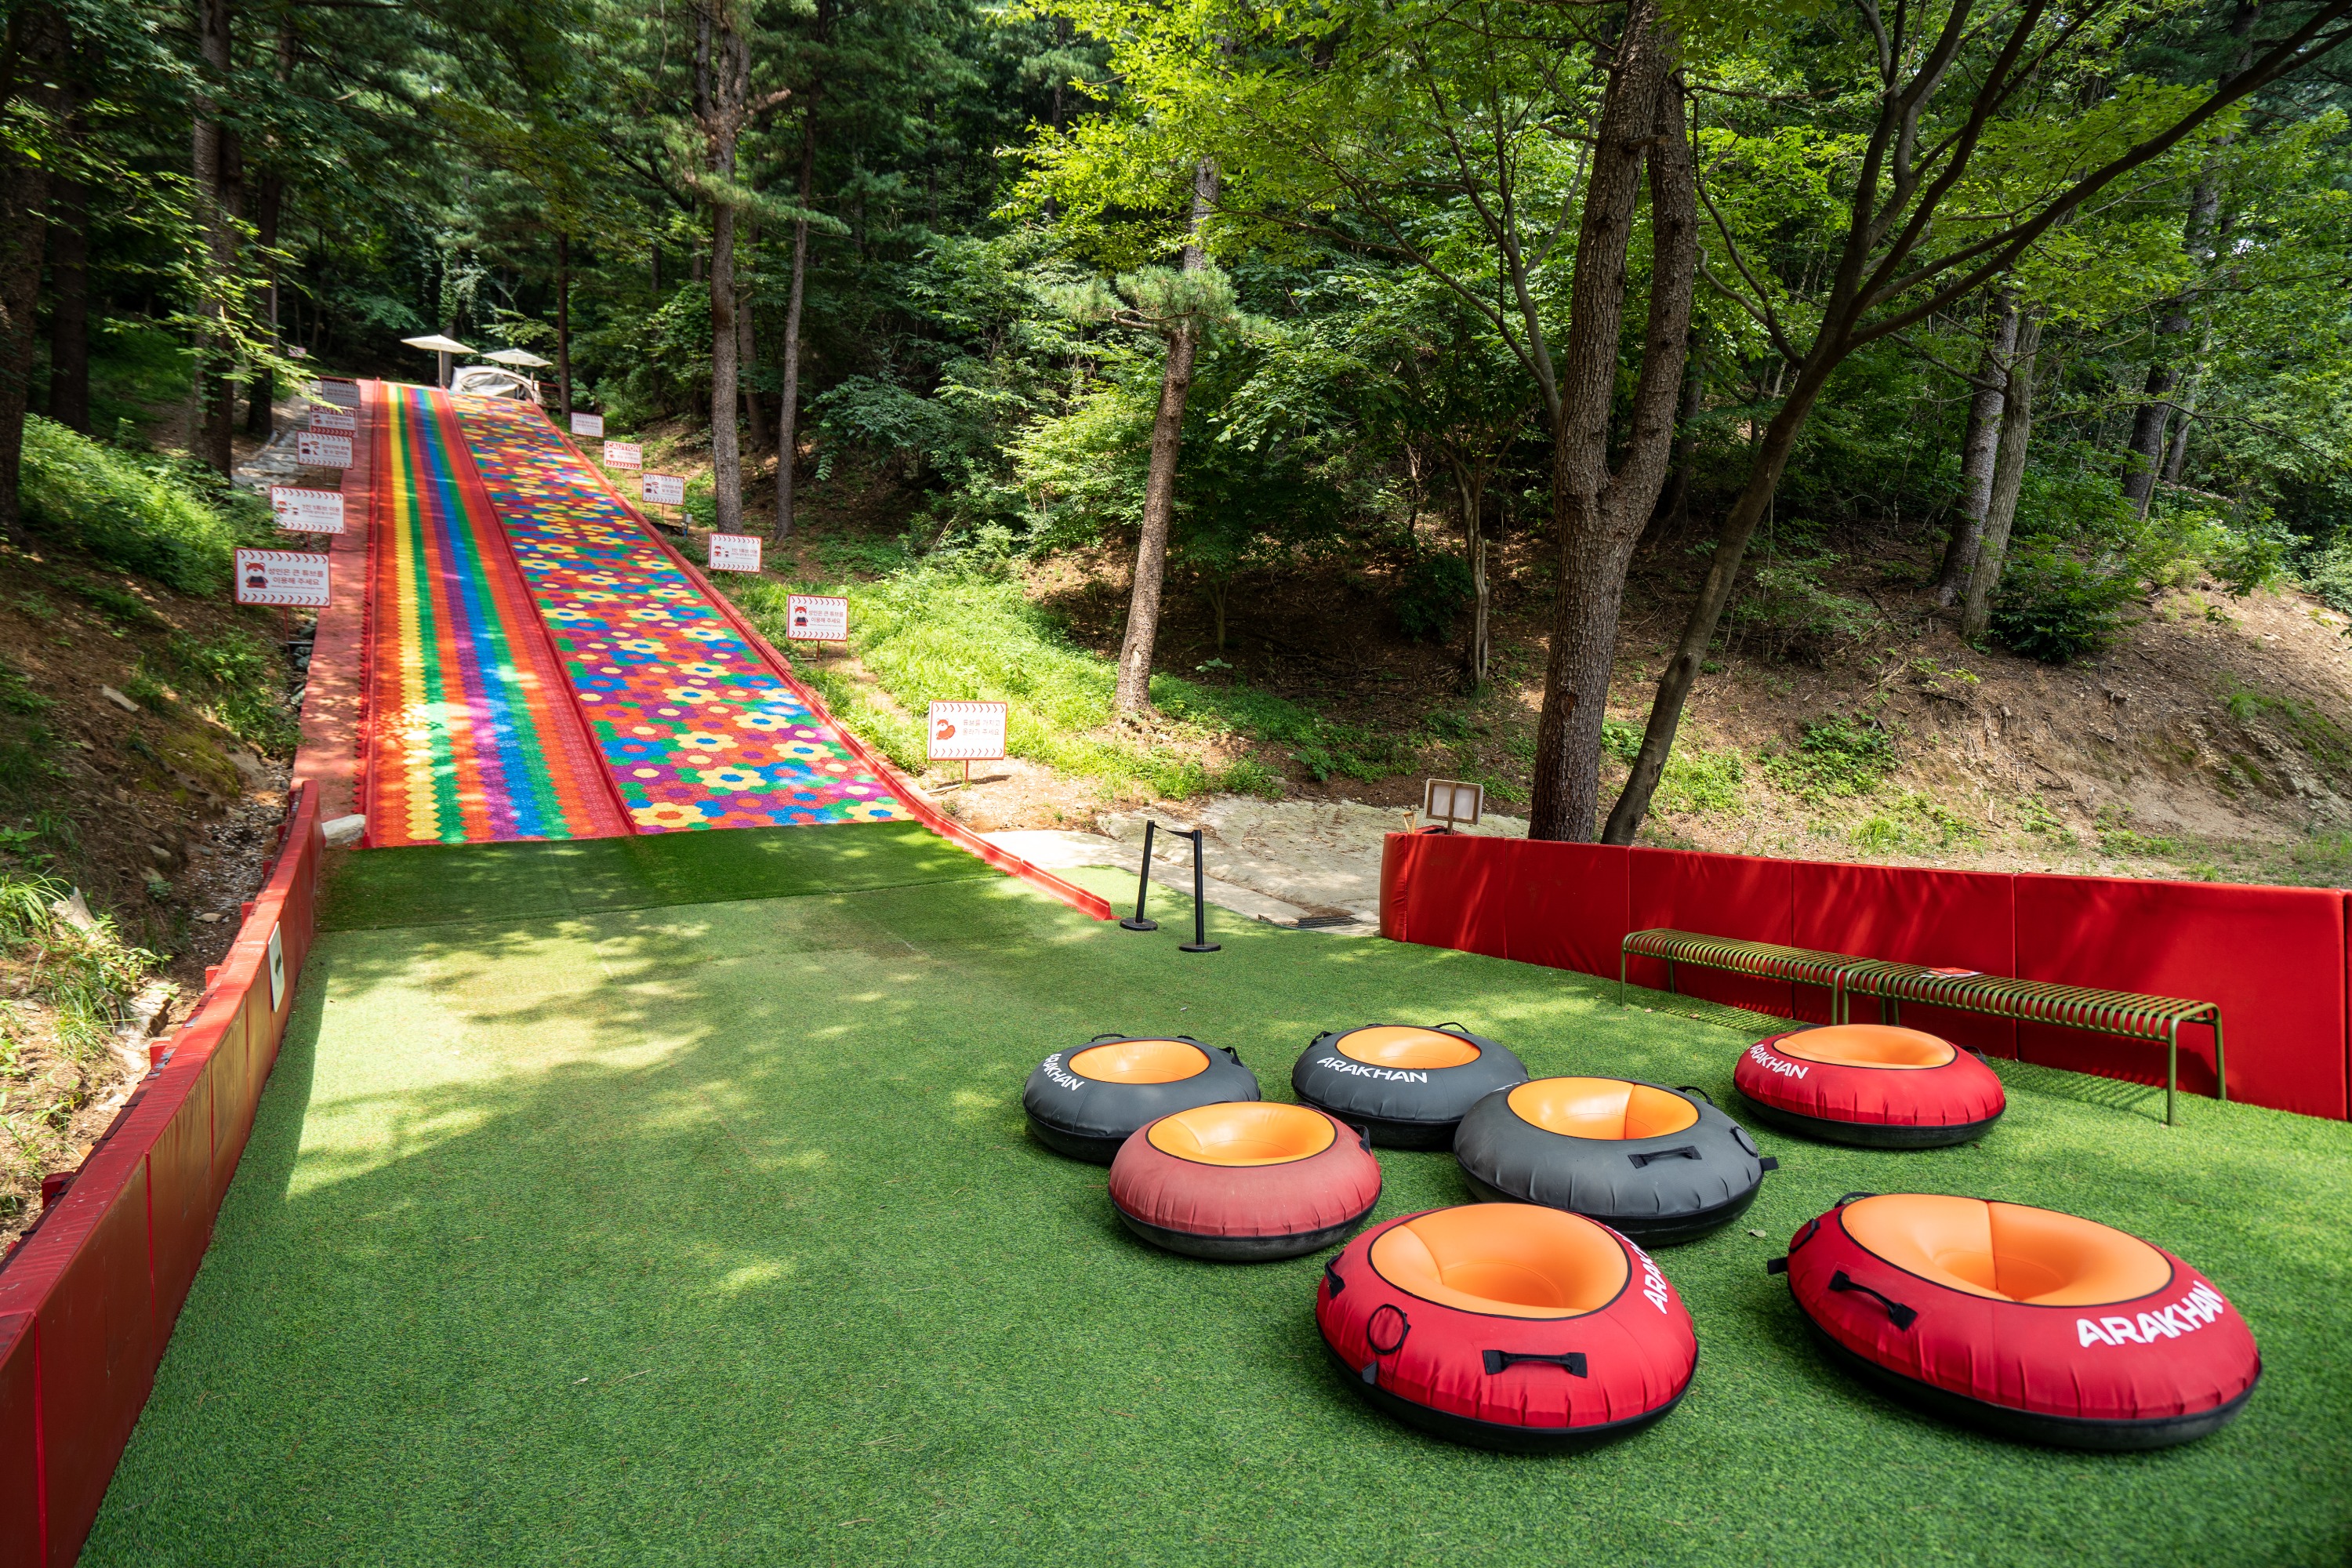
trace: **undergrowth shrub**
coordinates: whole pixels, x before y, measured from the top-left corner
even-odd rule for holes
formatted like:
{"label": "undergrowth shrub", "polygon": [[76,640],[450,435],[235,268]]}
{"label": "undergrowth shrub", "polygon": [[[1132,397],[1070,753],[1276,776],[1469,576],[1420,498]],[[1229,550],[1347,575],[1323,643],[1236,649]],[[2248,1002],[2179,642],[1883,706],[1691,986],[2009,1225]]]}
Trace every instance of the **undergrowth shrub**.
{"label": "undergrowth shrub", "polygon": [[1993,637],[2015,652],[2045,664],[2064,665],[2104,647],[2123,626],[2122,607],[2134,597],[2139,585],[2132,575],[2099,573],[2079,560],[2051,551],[2030,551],[2013,558],[2003,575],[1990,621]]}
{"label": "undergrowth shrub", "polygon": [[1801,725],[1797,748],[1768,754],[1761,760],[1764,770],[1776,785],[1808,800],[1864,795],[1875,792],[1893,770],[1896,761],[1892,738],[1871,714],[1832,714]]}
{"label": "undergrowth shrub", "polygon": [[1415,641],[1443,642],[1450,638],[1463,612],[1475,601],[1475,586],[1469,566],[1458,555],[1432,552],[1416,554],[1406,567],[1394,604],[1402,629]]}
{"label": "undergrowth shrub", "polygon": [[[211,595],[227,584],[236,546],[268,533],[268,513],[249,498],[208,492],[184,464],[104,446],[45,418],[26,417],[21,485],[26,520],[37,531],[79,546],[101,560],[193,595]],[[100,607],[132,621],[152,614],[133,596],[81,580],[64,584],[95,600],[110,593]]]}

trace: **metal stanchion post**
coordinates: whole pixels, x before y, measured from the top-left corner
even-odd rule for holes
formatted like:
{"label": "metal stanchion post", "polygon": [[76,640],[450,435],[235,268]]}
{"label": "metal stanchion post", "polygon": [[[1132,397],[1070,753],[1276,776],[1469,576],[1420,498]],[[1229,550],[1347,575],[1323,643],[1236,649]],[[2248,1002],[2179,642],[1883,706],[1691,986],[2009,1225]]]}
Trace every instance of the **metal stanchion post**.
{"label": "metal stanchion post", "polygon": [[1194,940],[1192,943],[1180,944],[1180,951],[1190,952],[1213,952],[1220,950],[1221,944],[1207,942],[1205,934],[1205,904],[1202,860],[1205,828],[1196,828],[1187,835],[1181,836],[1191,837],[1194,847]]}
{"label": "metal stanchion post", "polygon": [[1155,823],[1148,818],[1135,915],[1119,922],[1124,929],[1139,931],[1156,931],[1159,923],[1145,917],[1145,906],[1149,885]]}

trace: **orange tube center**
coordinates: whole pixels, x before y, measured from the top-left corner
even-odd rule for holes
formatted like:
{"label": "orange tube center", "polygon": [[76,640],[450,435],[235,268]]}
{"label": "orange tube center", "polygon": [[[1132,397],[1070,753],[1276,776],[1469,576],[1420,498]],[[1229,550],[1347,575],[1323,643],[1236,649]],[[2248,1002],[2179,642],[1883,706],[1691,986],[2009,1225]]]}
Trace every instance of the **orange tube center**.
{"label": "orange tube center", "polygon": [[1355,1029],[1343,1034],[1334,1044],[1341,1055],[1359,1062],[1402,1069],[1433,1069],[1457,1067],[1477,1060],[1480,1047],[1448,1032],[1417,1026],[1380,1026]]}
{"label": "orange tube center", "polygon": [[2131,1300],[2164,1288],[2171,1268],[2158,1248],[2126,1233],[2055,1211],[1973,1198],[1927,1194],[1885,1194],[1853,1201],[1841,1211],[1847,1232],[1867,1251],[1909,1272],[1968,1294],[2040,1305],[2082,1306]]}
{"label": "orange tube center", "polygon": [[1186,1041],[1161,1038],[1117,1041],[1081,1050],[1070,1058],[1069,1066],[1077,1075],[1099,1080],[1138,1084],[1151,1084],[1179,1081],[1205,1072],[1210,1061],[1204,1048]]}
{"label": "orange tube center", "polygon": [[1937,1037],[1916,1030],[1888,1026],[1847,1024],[1801,1031],[1775,1042],[1770,1048],[1787,1057],[1836,1065],[1908,1069],[1940,1068],[1950,1063],[1958,1055],[1957,1047]]}
{"label": "orange tube center", "polygon": [[1682,1095],[1612,1078],[1560,1077],[1534,1079],[1509,1091],[1508,1107],[1521,1119],[1545,1130],[1568,1136],[1601,1140],[1632,1140],[1655,1137],[1681,1131],[1697,1123],[1697,1108]]}
{"label": "orange tube center", "polygon": [[1603,1227],[1580,1216],[1533,1205],[1489,1204],[1444,1209],[1415,1216],[1383,1232],[1369,1249],[1371,1266],[1388,1282],[1422,1299],[1470,1311],[1516,1318],[1560,1319],[1594,1311],[1617,1298],[1631,1272],[1623,1249]]}
{"label": "orange tube center", "polygon": [[1263,1166],[1312,1158],[1333,1146],[1338,1130],[1330,1118],[1305,1107],[1279,1102],[1224,1102],[1196,1108],[1164,1117],[1150,1124],[1146,1139],[1154,1149],[1191,1162],[1224,1166]]}

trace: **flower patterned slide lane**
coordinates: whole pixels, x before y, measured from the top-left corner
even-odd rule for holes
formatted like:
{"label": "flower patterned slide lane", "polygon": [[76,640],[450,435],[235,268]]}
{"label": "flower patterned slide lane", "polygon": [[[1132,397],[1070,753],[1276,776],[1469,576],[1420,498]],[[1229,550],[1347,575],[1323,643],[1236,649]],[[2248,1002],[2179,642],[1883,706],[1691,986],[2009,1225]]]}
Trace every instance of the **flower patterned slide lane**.
{"label": "flower patterned slide lane", "polygon": [[622,801],[637,833],[902,819],[910,816],[893,792],[792,689],[536,408],[504,399],[449,398],[475,465]]}
{"label": "flower patterned slide lane", "polygon": [[629,831],[567,689],[562,667],[504,541],[445,394],[386,383],[375,429],[375,501],[365,810],[373,847],[607,837]]}

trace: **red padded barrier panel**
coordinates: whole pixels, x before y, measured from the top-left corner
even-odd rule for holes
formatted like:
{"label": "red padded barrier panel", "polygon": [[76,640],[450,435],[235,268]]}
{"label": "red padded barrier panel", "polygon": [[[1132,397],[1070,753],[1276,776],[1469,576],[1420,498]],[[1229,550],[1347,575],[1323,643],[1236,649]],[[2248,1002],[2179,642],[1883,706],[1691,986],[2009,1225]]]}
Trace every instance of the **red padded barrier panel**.
{"label": "red padded barrier panel", "polygon": [[1480,849],[1482,844],[1524,843],[1513,840],[1493,840],[1455,834],[1418,834],[1411,836],[1411,868],[1406,879],[1406,922],[1412,942],[1498,957],[1507,956],[1507,924],[1502,895],[1510,879],[1500,856]]}
{"label": "red padded barrier panel", "polygon": [[1380,935],[1393,941],[1407,941],[1406,894],[1413,844],[1418,836],[1391,832],[1384,837],[1379,899]]}
{"label": "red padded barrier panel", "polygon": [[0,1564],[35,1564],[45,1559],[36,1392],[36,1320],[29,1311],[0,1315]]}
{"label": "red padded barrier panel", "polygon": [[[2021,977],[2219,1003],[2226,1030],[2231,1097],[2264,1106],[2339,1119],[2347,1116],[2345,900],[2337,891],[2029,874],[2016,877],[2016,941]],[[2147,1083],[2164,1079],[2164,1047],[2051,1026],[2020,1026],[2019,1053],[2029,1061]],[[2182,1028],[2180,1085],[2204,1094],[2213,1089],[2210,1030],[2200,1026]]]}
{"label": "red padded barrier panel", "polygon": [[[1635,847],[1629,850],[1629,930],[1664,928],[1788,945],[1792,938],[1793,862],[1750,857]],[[1675,972],[1677,989],[1685,994],[1780,1016],[1791,1016],[1793,990],[1790,984],[1678,965]],[[1667,970],[1661,961],[1637,959],[1627,971],[1629,979],[1654,988],[1664,988]]]}
{"label": "red padded barrier panel", "polygon": [[254,1108],[249,1070],[251,1049],[249,1015],[259,1009],[241,1005],[233,1011],[205,1064],[213,1100],[211,1172],[213,1185],[211,1206],[216,1211],[226,1198],[249,1131]]}
{"label": "red padded barrier panel", "polygon": [[1507,958],[1615,978],[1622,938],[1628,930],[1629,850],[1622,847],[1490,839],[1468,840],[1492,848],[1484,851],[1501,887]]}
{"label": "red padded barrier panel", "polygon": [[[2016,974],[2013,876],[2004,874],[1794,861],[1793,945],[1891,961],[1974,969],[1990,974]],[[2014,1024],[1946,1008],[1906,1005],[1900,1012],[1903,1023],[2004,1058],[2016,1056]],[[1828,1022],[1829,993],[1817,987],[1796,986],[1797,1016],[1817,1023]],[[1879,1016],[1877,1003],[1862,998],[1851,1011],[1855,1022],[1874,1022]]]}
{"label": "red padded barrier panel", "polygon": [[148,1167],[158,1359],[197,1271],[213,1226],[209,1092],[201,1063],[183,1047],[175,1047],[172,1062],[152,1080],[142,1115],[161,1120],[149,1142]]}
{"label": "red padded barrier panel", "polygon": [[[46,1467],[51,1563],[70,1565],[100,1506],[117,1459],[131,1433],[151,1385],[152,1337],[143,1160],[134,1162],[128,1173],[87,1168],[66,1195],[58,1216],[87,1227],[40,1306],[41,1433]],[[103,1148],[90,1165],[109,1158]]]}

